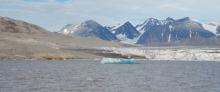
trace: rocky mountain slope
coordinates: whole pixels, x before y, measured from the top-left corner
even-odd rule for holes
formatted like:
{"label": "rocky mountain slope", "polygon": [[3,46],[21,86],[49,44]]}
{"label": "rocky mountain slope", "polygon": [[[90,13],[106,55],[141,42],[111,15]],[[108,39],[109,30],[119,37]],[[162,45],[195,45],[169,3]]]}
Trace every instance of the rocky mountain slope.
{"label": "rocky mountain slope", "polygon": [[0,31],[5,32],[17,33],[21,33],[36,34],[49,33],[48,31],[43,28],[40,27],[36,25],[25,22],[20,20],[16,20],[6,17],[0,17]]}
{"label": "rocky mountain slope", "polygon": [[62,28],[62,30],[57,33],[60,33],[70,35],[78,36],[87,37],[96,37],[100,38],[104,40],[111,41],[118,41],[117,37],[114,35],[107,29],[103,27],[99,24],[96,22],[92,20],[89,20],[81,23],[70,25],[69,23],[66,27]]}
{"label": "rocky mountain slope", "polygon": [[162,43],[158,42],[146,44],[143,45],[149,47],[155,46],[153,47],[165,47],[163,46],[168,47],[173,47],[178,46],[185,47],[183,46],[189,47],[187,46],[192,47],[190,46],[197,47],[216,47],[220,46],[220,36],[216,36],[209,38],[205,38],[198,36],[194,36],[196,37],[188,38],[175,42],[164,42]]}
{"label": "rocky mountain slope", "polygon": [[103,56],[96,55],[91,53],[87,53],[82,51],[78,51],[68,50],[71,48],[83,48],[102,47],[114,47],[129,46],[131,45],[121,44],[121,43],[105,41],[95,37],[88,37],[70,36],[62,34],[52,33],[40,27],[20,20],[16,20],[9,18],[4,17],[0,17],[0,48],[0,58],[11,59],[64,59],[80,59],[82,58],[87,59],[102,58]]}
{"label": "rocky mountain slope", "polygon": [[198,36],[192,38],[191,39],[189,38],[182,40],[178,42],[176,42],[177,46],[220,46],[220,36],[217,36],[209,38],[205,38]]}

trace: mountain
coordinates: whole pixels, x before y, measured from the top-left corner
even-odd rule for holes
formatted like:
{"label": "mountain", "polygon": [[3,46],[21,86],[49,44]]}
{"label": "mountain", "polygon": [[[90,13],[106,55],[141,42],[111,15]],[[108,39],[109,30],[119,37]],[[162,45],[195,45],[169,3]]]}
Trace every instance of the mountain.
{"label": "mountain", "polygon": [[166,20],[159,20],[152,18],[149,19],[142,24],[135,27],[142,33],[143,33],[137,42],[137,44],[145,44],[159,42],[159,43],[164,42],[174,42],[188,38],[190,38],[196,36],[200,36],[206,38],[217,36],[213,32],[204,28],[203,24],[188,17],[176,20],[173,19],[168,17]]}
{"label": "mountain", "polygon": [[111,41],[118,41],[117,37],[113,34],[107,29],[103,27],[99,24],[96,22],[92,20],[89,20],[81,23],[70,25],[68,25],[58,32],[59,33],[70,35],[78,36],[87,37],[96,37],[100,38],[104,40]]}
{"label": "mountain", "polygon": [[116,37],[121,41],[119,42],[128,43],[135,43],[140,34],[140,32],[136,30],[136,29],[130,22],[126,22],[122,24],[120,24],[110,29],[111,32],[115,35],[116,35]]}
{"label": "mountain", "polygon": [[43,28],[36,25],[25,22],[20,20],[16,20],[6,17],[0,17],[0,31],[4,32],[15,33],[21,33],[34,34],[49,33],[48,31]]}

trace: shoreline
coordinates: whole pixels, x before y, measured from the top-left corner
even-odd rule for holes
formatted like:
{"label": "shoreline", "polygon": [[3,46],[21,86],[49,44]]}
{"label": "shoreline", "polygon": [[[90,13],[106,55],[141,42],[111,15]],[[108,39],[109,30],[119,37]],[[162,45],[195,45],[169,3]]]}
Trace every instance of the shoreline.
{"label": "shoreline", "polygon": [[186,48],[188,47],[182,48],[176,48],[178,47],[172,48],[156,48],[158,49],[152,48],[154,49],[147,47],[122,47],[94,47],[90,48],[63,48],[59,50],[61,50],[78,53],[81,55],[89,55],[88,58],[82,58],[78,57],[73,55],[75,54],[71,54],[68,56],[64,54],[55,54],[57,53],[51,54],[47,54],[43,55],[35,56],[35,58],[22,58],[18,59],[14,58],[7,58],[1,57],[0,60],[8,59],[9,60],[15,59],[18,60],[75,60],[79,59],[80,60],[84,59],[88,60],[92,60],[104,58],[126,59],[132,59],[136,60],[140,59],[147,60],[175,60],[194,61],[220,61],[220,48],[218,47],[199,47],[201,48],[194,47]]}

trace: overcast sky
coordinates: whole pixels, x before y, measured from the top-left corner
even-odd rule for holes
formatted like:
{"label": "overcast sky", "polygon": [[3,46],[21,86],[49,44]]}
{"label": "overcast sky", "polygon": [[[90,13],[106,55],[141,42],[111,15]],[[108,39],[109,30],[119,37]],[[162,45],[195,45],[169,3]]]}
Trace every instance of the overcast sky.
{"label": "overcast sky", "polygon": [[93,20],[97,22],[103,26],[114,26],[124,22],[129,21],[135,26],[142,23],[149,18],[155,18],[161,20],[163,20],[169,17],[176,19],[187,17],[197,20],[204,23],[220,21],[220,0],[0,0],[0,16],[4,17],[8,17],[21,20],[35,24],[40,26],[50,31],[58,31],[68,23],[73,24],[79,23],[88,20]]}

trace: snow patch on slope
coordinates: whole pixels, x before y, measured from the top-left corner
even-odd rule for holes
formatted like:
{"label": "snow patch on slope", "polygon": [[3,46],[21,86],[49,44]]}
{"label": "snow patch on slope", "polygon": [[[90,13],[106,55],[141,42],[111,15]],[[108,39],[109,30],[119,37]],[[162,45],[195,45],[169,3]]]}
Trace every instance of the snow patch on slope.
{"label": "snow patch on slope", "polygon": [[190,18],[191,21],[199,22],[200,23],[198,20],[192,19]]}
{"label": "snow patch on slope", "polygon": [[[140,32],[141,31],[145,31],[145,28],[143,28],[147,25],[148,25],[149,22],[153,22],[149,24],[155,24],[156,19],[151,18],[149,19],[142,24],[138,26],[137,27],[136,29]],[[155,25],[160,25],[158,23]]]}
{"label": "snow patch on slope", "polygon": [[80,23],[73,25],[69,26],[64,29],[63,28],[63,33],[66,34],[72,34],[76,32],[80,26],[87,25],[84,23]]}
{"label": "snow patch on slope", "polygon": [[215,33],[217,33],[217,29],[218,25],[216,25],[206,24],[202,23],[203,28],[207,30],[208,30],[214,34],[218,35]]}
{"label": "snow patch on slope", "polygon": [[64,29],[64,33],[67,34],[68,34],[68,33],[67,29]]}
{"label": "snow patch on slope", "polygon": [[128,37],[124,34],[120,34],[115,36],[121,41],[119,42],[130,44],[134,44],[138,41],[139,37],[132,39],[126,38]]}
{"label": "snow patch on slope", "polygon": [[109,30],[114,30],[120,27],[126,23],[122,23],[116,26]]}
{"label": "snow patch on slope", "polygon": [[141,25],[136,28],[139,32],[144,31],[143,27],[147,24],[143,24]]}
{"label": "snow patch on slope", "polygon": [[115,34],[116,31],[110,31],[114,34]]}

